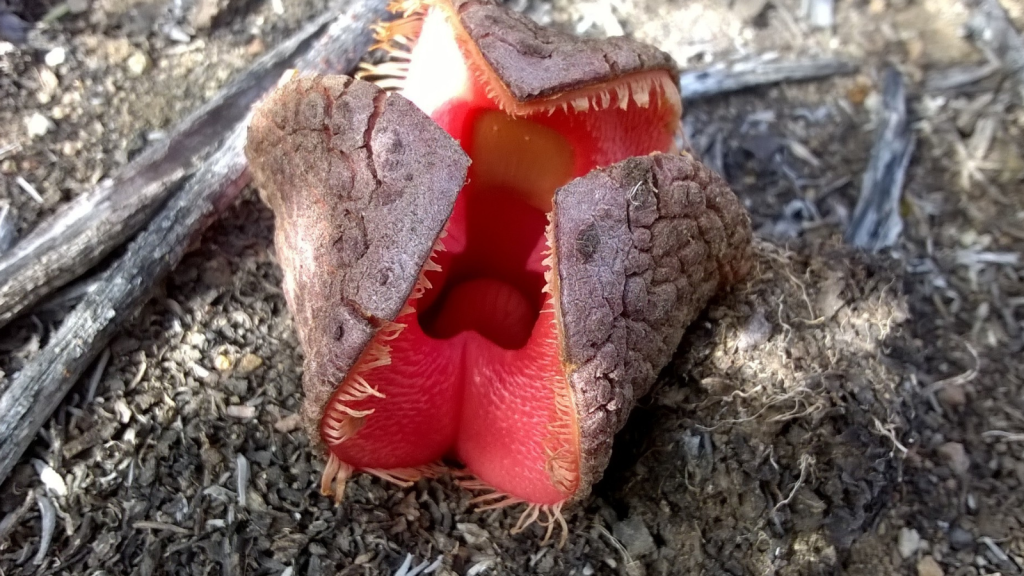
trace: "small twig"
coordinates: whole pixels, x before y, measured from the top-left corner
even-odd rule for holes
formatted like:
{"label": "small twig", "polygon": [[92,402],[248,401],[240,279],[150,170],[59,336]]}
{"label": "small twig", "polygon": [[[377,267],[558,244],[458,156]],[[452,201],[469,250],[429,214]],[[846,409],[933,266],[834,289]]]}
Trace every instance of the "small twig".
{"label": "small twig", "polygon": [[633,559],[622,543],[601,524],[596,525],[596,530],[607,539],[620,554],[625,565],[630,565],[634,563]]}
{"label": "small twig", "polygon": [[693,100],[758,87],[785,82],[805,81],[838,75],[850,74],[858,70],[855,63],[837,58],[807,58],[785,61],[773,61],[772,54],[713,66],[704,69],[685,72],[680,76],[680,87],[684,100]]}
{"label": "small twig", "polygon": [[1001,430],[990,430],[982,433],[982,437],[987,438],[997,438],[1009,442],[1024,442],[1024,433],[1014,433]]}
{"label": "small twig", "polygon": [[42,520],[39,548],[33,560],[33,564],[39,565],[45,561],[56,525],[56,510],[53,504],[47,496],[37,492],[36,499]]}
{"label": "small twig", "polygon": [[431,574],[435,572],[440,569],[443,564],[443,557],[444,556],[440,555],[421,572],[424,574]]}
{"label": "small twig", "polygon": [[90,378],[84,404],[90,403],[95,398],[99,383],[101,380],[111,356],[109,346],[103,352],[97,362],[93,373]]}
{"label": "small twig", "polygon": [[4,159],[9,155],[17,152],[21,150],[21,144],[17,142],[0,146],[0,160]]}
{"label": "small twig", "polygon": [[412,566],[413,556],[408,553],[406,559],[393,576],[418,576],[421,574],[429,574],[435,571],[441,566],[442,562],[443,556],[439,556],[432,564],[428,559],[423,561],[414,567]]}
{"label": "small twig", "polygon": [[[877,417],[873,417],[873,422],[878,433],[890,439],[896,449],[899,449],[902,454],[905,455],[910,451],[896,438],[894,431],[889,428],[886,428]],[[894,450],[890,452],[890,456],[896,451]]]}
{"label": "small twig", "polygon": [[984,544],[998,561],[1004,563],[1011,564],[1012,562],[1011,558],[999,547],[991,537],[983,536],[978,540]]}
{"label": "small twig", "polygon": [[22,504],[16,509],[5,516],[0,522],[0,544],[4,543],[7,539],[8,535],[17,527],[23,517],[27,514],[35,500],[35,494],[34,490],[29,490]]}
{"label": "small twig", "polygon": [[0,256],[5,252],[17,241],[16,218],[8,203],[4,202],[0,204]]}
{"label": "small twig", "polygon": [[773,516],[783,506],[790,505],[798,490],[802,485],[806,477],[808,468],[813,464],[813,459],[810,455],[805,453],[799,458],[800,475],[787,497],[776,504],[771,512]]}
{"label": "small twig", "polygon": [[238,506],[244,508],[247,501],[247,493],[250,476],[250,466],[248,461],[244,455],[238,454],[236,457],[236,486],[237,502]]}
{"label": "small twig", "polygon": [[934,382],[924,389],[924,394],[934,394],[948,386],[962,386],[974,380],[978,376],[980,365],[980,360],[977,352],[969,343],[964,342],[965,346],[972,355],[974,362],[974,366],[961,374]]}
{"label": "small twig", "polygon": [[407,576],[411,566],[413,559],[412,553],[407,555],[403,562],[393,576]]}
{"label": "small twig", "polygon": [[[4,481],[39,430],[91,362],[115,334],[149,297],[152,286],[180,262],[185,252],[219,213],[232,203],[248,180],[243,150],[247,131],[247,116],[231,129],[218,150],[208,157],[202,168],[171,200],[127,248],[124,254],[102,275],[99,283],[66,318],[47,346],[14,378],[0,396],[0,484]],[[371,24],[386,15],[386,0],[364,0],[351,3],[350,9],[326,29],[323,36],[300,61],[299,70],[351,72],[372,41]]]}
{"label": "small twig", "polygon": [[1017,252],[1006,252],[984,251],[973,249],[964,249],[955,251],[955,260],[958,265],[971,266],[990,264],[1012,266],[1018,266],[1021,260],[1021,253]]}
{"label": "small twig", "polygon": [[911,129],[907,112],[905,82],[900,72],[894,68],[889,68],[884,75],[883,90],[882,121],[877,133],[869,162],[863,179],[860,196],[845,236],[846,241],[856,246],[872,251],[877,251],[894,245],[903,229],[900,207],[906,171],[914,151],[916,139]]}
{"label": "small twig", "polygon": [[171,532],[182,535],[191,535],[192,531],[188,529],[169,523],[154,521],[138,521],[133,524],[133,527],[138,530],[159,530]]}
{"label": "small twig", "polygon": [[977,83],[991,76],[1002,68],[1001,62],[993,60],[989,60],[980,64],[960,65],[930,72],[925,76],[924,87],[925,92],[940,92],[958,89]]}
{"label": "small twig", "polygon": [[16,184],[33,200],[38,204],[44,204],[44,200],[35,188],[26,180],[21,176],[17,176],[15,179]]}

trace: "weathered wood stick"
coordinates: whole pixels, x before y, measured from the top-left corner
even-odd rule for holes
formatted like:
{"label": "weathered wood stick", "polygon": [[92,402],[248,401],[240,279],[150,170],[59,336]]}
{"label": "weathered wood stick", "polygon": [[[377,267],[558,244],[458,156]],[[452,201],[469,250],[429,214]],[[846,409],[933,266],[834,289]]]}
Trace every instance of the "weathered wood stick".
{"label": "weathered wood stick", "polygon": [[[102,275],[98,284],[66,318],[47,346],[17,375],[0,397],[0,484],[4,481],[39,430],[100,350],[148,298],[154,284],[179,263],[188,247],[220,212],[235,199],[248,180],[247,165],[243,152],[248,122],[247,112],[235,124],[218,150],[207,159],[195,175],[159,212],[153,220],[128,246],[125,253]],[[296,65],[301,71],[351,73],[372,42],[371,24],[385,16],[386,0],[353,0],[350,9],[327,28],[320,39]]]}
{"label": "weathered wood stick", "polygon": [[882,98],[882,121],[877,130],[869,162],[864,175],[859,199],[845,234],[845,241],[873,252],[892,246],[898,239],[903,228],[900,207],[906,172],[915,147],[916,139],[908,120],[904,77],[894,68],[888,68],[884,74]]}
{"label": "weathered wood stick", "polygon": [[310,43],[340,11],[336,9],[326,13],[255,63],[246,73],[223,90],[213,99],[177,125],[166,139],[154,145],[114,176],[70,202],[0,257],[0,327],[56,289],[84,273],[146,224],[175,187],[196,170],[199,163],[215,150],[226,134],[246,116],[252,104],[278,81],[284,71],[295,65],[296,58],[308,51]]}
{"label": "weathered wood stick", "polygon": [[851,61],[830,57],[775,61],[771,55],[767,55],[716,65],[704,69],[683,72],[680,77],[680,86],[684,101],[689,101],[746,89],[785,82],[803,81],[838,75],[849,74],[857,71],[857,65]]}
{"label": "weathered wood stick", "polygon": [[947,68],[930,71],[925,75],[924,88],[925,92],[939,92],[960,89],[969,86],[987,78],[1002,70],[1002,63],[995,61],[989,61],[984,63],[974,64],[958,65]]}

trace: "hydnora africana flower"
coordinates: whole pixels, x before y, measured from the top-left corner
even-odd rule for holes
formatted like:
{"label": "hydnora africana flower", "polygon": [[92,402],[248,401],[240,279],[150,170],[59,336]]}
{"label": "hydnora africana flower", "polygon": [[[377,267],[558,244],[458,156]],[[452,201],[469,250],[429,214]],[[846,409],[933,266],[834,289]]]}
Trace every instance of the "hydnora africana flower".
{"label": "hydnora africana flower", "polygon": [[565,505],[585,497],[608,463],[613,437],[678,345],[682,334],[716,292],[741,279],[749,269],[751,235],[748,216],[725,182],[678,146],[682,107],[674,64],[664,52],[629,39],[582,40],[541,27],[524,17],[487,1],[422,0],[397,3],[401,16],[377,32],[389,60],[364,70],[364,81],[341,76],[296,77],[271,94],[254,113],[246,150],[254,180],[276,216],[275,246],[284,274],[284,290],[305,355],[303,415],[313,443],[327,455],[322,491],[342,499],[346,479],[360,470],[402,484],[458,461],[466,487],[485,491],[475,501],[486,508],[526,503],[519,529],[545,515],[549,530]]}

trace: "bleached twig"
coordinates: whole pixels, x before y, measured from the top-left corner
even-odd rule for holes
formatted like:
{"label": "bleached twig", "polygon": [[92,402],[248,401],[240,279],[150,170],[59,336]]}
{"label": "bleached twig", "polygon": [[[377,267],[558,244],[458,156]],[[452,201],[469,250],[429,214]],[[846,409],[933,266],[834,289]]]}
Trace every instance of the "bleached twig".
{"label": "bleached twig", "polygon": [[839,75],[851,74],[857,70],[857,65],[848,60],[834,57],[811,57],[788,60],[780,60],[772,53],[755,57],[722,64],[717,64],[703,69],[683,72],[680,77],[680,87],[684,100],[690,101],[742,90],[786,82],[805,81]]}
{"label": "bleached twig", "polygon": [[881,121],[877,131],[869,162],[863,178],[859,199],[845,235],[846,242],[871,251],[876,251],[893,246],[902,232],[903,226],[900,208],[906,172],[915,147],[916,141],[908,119],[905,84],[902,74],[894,68],[888,68],[885,73],[883,83]]}

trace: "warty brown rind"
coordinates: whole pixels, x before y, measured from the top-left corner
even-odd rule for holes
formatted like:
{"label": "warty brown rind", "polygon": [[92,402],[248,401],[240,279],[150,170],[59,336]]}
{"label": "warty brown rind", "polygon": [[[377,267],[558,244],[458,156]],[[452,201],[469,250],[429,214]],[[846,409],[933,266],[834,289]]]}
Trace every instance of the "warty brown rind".
{"label": "warty brown rind", "polygon": [[521,102],[559,95],[571,90],[618,78],[633,73],[654,70],[668,70],[677,84],[677,66],[668,54],[654,47],[626,37],[614,37],[602,39],[584,39],[539,25],[523,15],[491,2],[479,0],[456,0],[453,4],[468,35],[476,44],[485,59],[515,98]]}
{"label": "warty brown rind", "polygon": [[620,430],[638,399],[648,392],[659,372],[671,358],[687,325],[695,319],[716,292],[744,278],[752,263],[750,217],[723,179],[689,155],[656,154],[627,160],[576,179],[555,192],[553,220],[554,255],[557,262],[557,293],[564,358],[577,412],[581,446],[580,487],[572,500],[583,499],[608,465],[614,435]]}
{"label": "warty brown rind", "polygon": [[373,336],[400,313],[437,238],[451,214],[457,194],[465,182],[469,161],[456,141],[404,97],[386,94],[371,83],[342,76],[318,76],[294,79],[272,93],[256,110],[249,129],[246,151],[255,184],[275,215],[275,249],[284,273],[284,291],[305,356],[303,383],[304,394],[303,419],[313,443],[320,443],[319,424],[327,401]]}

